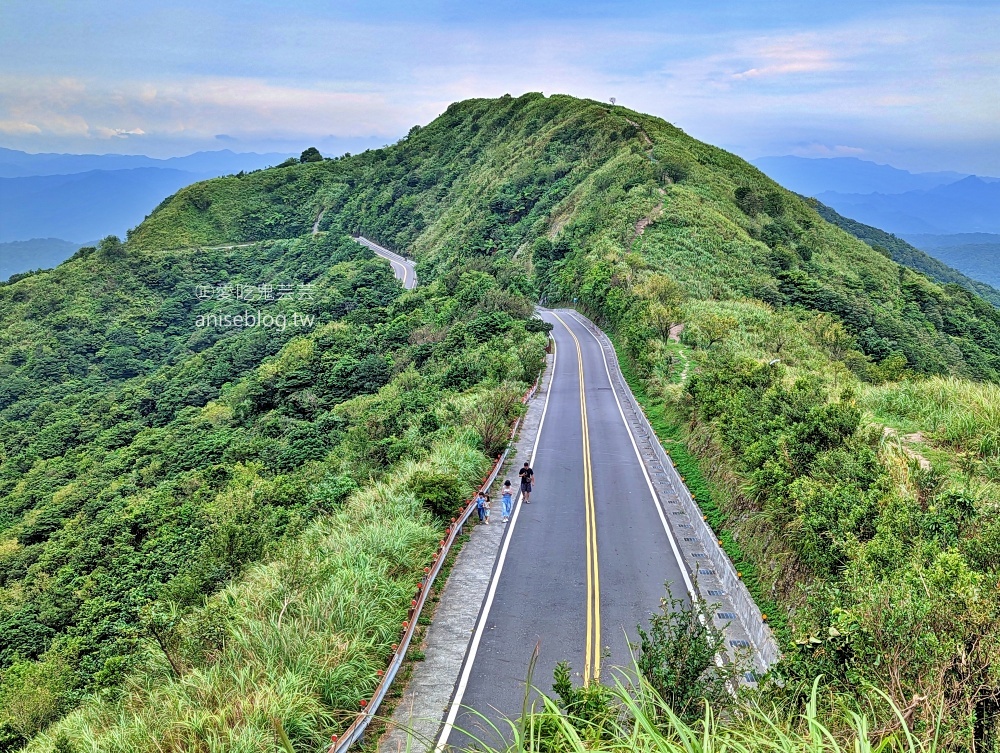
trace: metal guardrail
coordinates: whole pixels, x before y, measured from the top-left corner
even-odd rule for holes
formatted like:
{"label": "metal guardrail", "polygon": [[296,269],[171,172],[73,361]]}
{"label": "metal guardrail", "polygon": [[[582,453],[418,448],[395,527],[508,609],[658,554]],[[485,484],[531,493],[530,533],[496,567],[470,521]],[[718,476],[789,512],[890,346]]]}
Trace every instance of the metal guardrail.
{"label": "metal guardrail", "polygon": [[408,263],[412,264],[413,260],[399,254],[383,247],[376,243],[362,236],[355,236],[355,239],[359,244],[363,245],[372,250],[378,250],[393,258],[401,263]]}
{"label": "metal guardrail", "polygon": [[[365,730],[377,714],[378,710],[398,672],[405,660],[405,656],[416,629],[418,619],[434,583],[453,544],[462,531],[463,527],[476,508],[474,498],[467,501],[457,518],[453,518],[429,566],[424,569],[425,575],[417,585],[417,591],[409,609],[407,620],[402,623],[402,634],[399,642],[393,646],[394,652],[387,669],[382,674],[382,678],[371,697],[360,701],[361,710],[353,723],[339,736],[333,736],[327,753],[344,753],[361,738]],[[514,423],[504,451],[497,459],[490,473],[483,478],[478,490],[487,490],[492,485],[507,459],[523,418],[519,417]],[[540,375],[522,399],[522,404],[526,404],[538,389]]]}
{"label": "metal guardrail", "polygon": [[[731,560],[725,552],[676,468],[672,460],[658,439],[640,403],[634,397],[621,371],[616,354],[614,358],[608,358],[609,369],[621,393],[630,397],[635,408],[635,413],[650,438],[656,440],[650,442],[669,479],[692,523],[695,532],[705,552],[711,552],[711,559],[733,606],[737,611],[741,623],[753,643],[757,655],[765,669],[780,659],[780,649],[769,626]],[[581,317],[583,324],[597,336],[603,347],[608,348],[615,354],[614,347],[607,335],[587,317]]]}

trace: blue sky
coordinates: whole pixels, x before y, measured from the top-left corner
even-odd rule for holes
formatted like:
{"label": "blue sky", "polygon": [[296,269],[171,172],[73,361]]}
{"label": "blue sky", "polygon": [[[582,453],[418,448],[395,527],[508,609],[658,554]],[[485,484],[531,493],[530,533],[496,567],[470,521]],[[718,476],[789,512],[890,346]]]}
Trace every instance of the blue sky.
{"label": "blue sky", "polygon": [[205,149],[297,152],[312,144],[329,153],[394,142],[414,124],[427,122],[455,100],[539,91],[607,99],[666,118],[692,135],[750,158],[765,155],[856,156],[913,170],[949,169],[1000,175],[1000,2],[760,2],[510,2],[493,6],[470,2],[302,2],[238,1],[0,0],[0,145],[29,151],[118,152],[170,156]]}

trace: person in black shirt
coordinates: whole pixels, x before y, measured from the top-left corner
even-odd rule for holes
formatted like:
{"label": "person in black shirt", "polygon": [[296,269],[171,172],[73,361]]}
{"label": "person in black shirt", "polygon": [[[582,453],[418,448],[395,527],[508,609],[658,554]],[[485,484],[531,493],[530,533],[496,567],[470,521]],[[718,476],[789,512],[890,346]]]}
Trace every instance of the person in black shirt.
{"label": "person in black shirt", "polygon": [[525,503],[530,503],[530,495],[534,479],[533,469],[529,467],[529,463],[526,461],[518,473],[520,480],[520,490]]}

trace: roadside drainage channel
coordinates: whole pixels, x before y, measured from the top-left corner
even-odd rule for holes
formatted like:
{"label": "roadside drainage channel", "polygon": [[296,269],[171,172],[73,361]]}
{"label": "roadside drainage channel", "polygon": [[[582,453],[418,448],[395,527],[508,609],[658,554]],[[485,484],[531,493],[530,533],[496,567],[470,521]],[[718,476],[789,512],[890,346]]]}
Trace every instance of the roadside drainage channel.
{"label": "roadside drainage channel", "polygon": [[[780,658],[780,650],[771,630],[732,562],[722,548],[719,539],[711,529],[670,458],[663,448],[642,409],[634,397],[620,369],[616,351],[608,336],[584,315],[574,311],[573,316],[593,333],[604,351],[614,387],[653,483],[658,499],[679,546],[683,561],[699,593],[711,607],[714,624],[725,632],[727,652],[733,657],[742,650],[751,649],[755,669],[762,674]],[[756,674],[749,672],[742,678],[746,684],[756,684]]]}
{"label": "roadside drainage channel", "polygon": [[[499,505],[493,504],[490,526],[475,526],[473,536],[465,543],[455,559],[424,638],[424,660],[415,663],[407,684],[378,746],[380,753],[399,753],[432,749],[460,674],[466,651],[492,576],[490,564],[495,562],[504,534]],[[552,376],[552,354],[547,356],[544,372],[526,397],[528,409],[524,417],[516,423],[510,437],[518,442],[511,443],[480,488],[488,489],[513,459],[530,450],[540,420],[543,401],[527,399],[549,390]],[[409,641],[401,641],[390,668],[375,694],[355,723],[329,749],[329,753],[343,753],[355,742],[360,740],[366,726],[378,713],[378,705],[387,693],[392,680],[402,663]],[[473,502],[451,527],[454,539],[461,534],[461,528],[476,510]],[[408,636],[418,620],[419,612],[413,612],[409,619]],[[443,563],[447,553],[446,549],[436,558],[435,565]],[[431,583],[427,582],[420,591],[431,592]]]}

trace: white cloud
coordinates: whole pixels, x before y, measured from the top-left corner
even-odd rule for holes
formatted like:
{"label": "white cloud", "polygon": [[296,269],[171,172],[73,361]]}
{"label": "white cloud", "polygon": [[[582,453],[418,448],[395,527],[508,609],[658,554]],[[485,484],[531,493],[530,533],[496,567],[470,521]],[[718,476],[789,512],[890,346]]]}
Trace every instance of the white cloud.
{"label": "white cloud", "polygon": [[0,133],[11,135],[24,135],[41,134],[42,130],[34,124],[25,121],[15,120],[0,120]]}
{"label": "white cloud", "polygon": [[145,135],[145,131],[140,128],[131,129],[131,130],[117,128],[115,129],[97,129],[103,133],[107,133],[110,137],[117,138],[127,138],[131,136],[140,136]]}
{"label": "white cloud", "polygon": [[[283,135],[298,137],[318,137],[333,133],[343,136],[396,133],[411,124],[400,108],[389,105],[384,94],[335,91],[322,88],[279,85],[260,80],[229,77],[203,77],[177,81],[118,81],[110,91],[102,82],[45,78],[0,78],[0,117],[8,132],[104,139],[144,136],[213,139],[222,132],[236,139],[265,138]],[[102,125],[115,120],[133,123],[127,128]]]}
{"label": "white cloud", "polygon": [[855,157],[866,153],[865,148],[843,145],[832,145],[816,143],[794,147],[790,153],[797,156],[810,157]]}
{"label": "white cloud", "polygon": [[797,36],[765,42],[757,48],[741,53],[754,61],[754,67],[731,74],[732,79],[742,80],[765,77],[815,73],[843,69],[844,63],[829,47],[817,45],[817,40]]}

